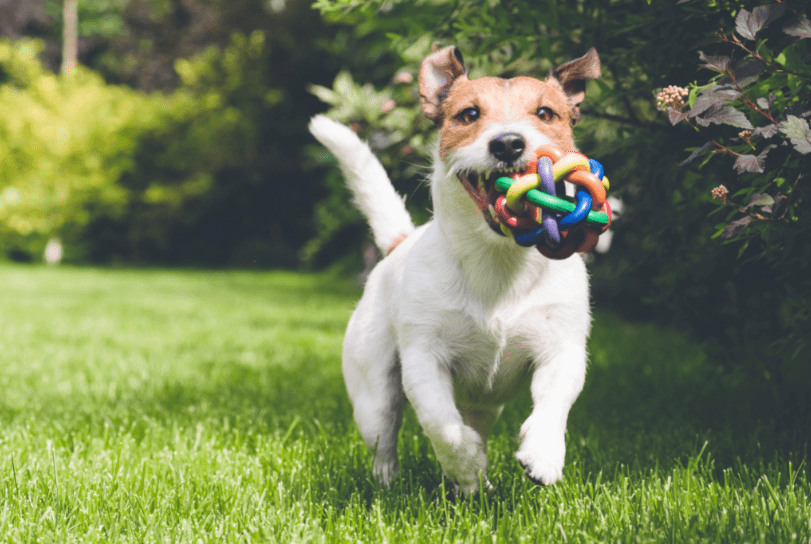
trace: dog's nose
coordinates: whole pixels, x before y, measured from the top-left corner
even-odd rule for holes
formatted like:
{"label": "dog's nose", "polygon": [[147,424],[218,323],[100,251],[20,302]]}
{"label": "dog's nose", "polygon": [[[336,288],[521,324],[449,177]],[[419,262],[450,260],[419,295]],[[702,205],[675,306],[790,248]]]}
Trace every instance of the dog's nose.
{"label": "dog's nose", "polygon": [[506,133],[493,138],[489,143],[489,148],[490,152],[493,156],[501,161],[508,163],[514,162],[524,151],[526,147],[526,140],[520,134],[514,133]]}

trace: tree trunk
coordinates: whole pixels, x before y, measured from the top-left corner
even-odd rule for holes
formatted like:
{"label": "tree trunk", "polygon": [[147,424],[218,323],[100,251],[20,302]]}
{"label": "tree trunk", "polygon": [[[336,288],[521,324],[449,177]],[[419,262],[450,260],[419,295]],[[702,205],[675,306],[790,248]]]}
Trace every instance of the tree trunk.
{"label": "tree trunk", "polygon": [[65,75],[69,75],[73,73],[77,62],[78,50],[78,0],[64,0],[63,11],[64,26],[63,35],[63,53],[62,57],[61,73]]}

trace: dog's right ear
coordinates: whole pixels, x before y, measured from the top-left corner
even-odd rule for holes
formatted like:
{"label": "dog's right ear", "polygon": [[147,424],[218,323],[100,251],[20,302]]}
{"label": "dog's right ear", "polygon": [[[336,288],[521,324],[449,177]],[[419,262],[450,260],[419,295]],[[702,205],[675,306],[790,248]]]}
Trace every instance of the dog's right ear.
{"label": "dog's right ear", "polygon": [[424,59],[420,68],[418,79],[420,98],[424,115],[436,123],[440,121],[442,114],[441,103],[447,96],[454,81],[458,78],[466,75],[462,54],[456,46],[449,46],[433,53]]}

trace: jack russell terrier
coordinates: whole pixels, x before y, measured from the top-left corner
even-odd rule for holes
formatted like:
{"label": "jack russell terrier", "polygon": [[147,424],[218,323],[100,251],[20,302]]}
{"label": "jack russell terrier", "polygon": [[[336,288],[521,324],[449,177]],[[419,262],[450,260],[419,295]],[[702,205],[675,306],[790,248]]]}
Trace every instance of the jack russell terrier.
{"label": "jack russell terrier", "polygon": [[358,207],[368,219],[376,244],[386,256],[371,272],[362,297],[349,322],[343,346],[343,372],[359,432],[374,455],[374,475],[386,485],[398,474],[397,437],[406,401],[410,402],[446,476],[465,494],[489,487],[486,476],[488,434],[505,404],[529,381],[534,408],[520,429],[521,444],[515,456],[531,480],[548,486],[563,478],[566,423],[570,409],[584,385],[590,327],[589,285],[585,265],[577,255],[564,260],[548,260],[535,249],[521,247],[501,234],[493,216],[496,178],[526,169],[538,147],[550,143],[565,151],[574,150],[572,127],[579,118],[587,80],[600,77],[600,61],[594,48],[581,58],[558,66],[544,82],[530,77],[468,79],[459,49],[450,46],[430,54],[421,64],[418,81],[423,113],[441,127],[430,184],[434,219],[416,229],[381,164],[352,130],[320,114],[311,120],[311,133],[336,156]]}

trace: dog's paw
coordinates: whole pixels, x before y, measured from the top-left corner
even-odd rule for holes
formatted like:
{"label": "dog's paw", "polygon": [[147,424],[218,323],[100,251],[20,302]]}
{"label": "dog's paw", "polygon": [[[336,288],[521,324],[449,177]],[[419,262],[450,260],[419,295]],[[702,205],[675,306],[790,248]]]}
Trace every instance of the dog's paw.
{"label": "dog's paw", "polygon": [[550,462],[544,459],[538,458],[533,458],[529,455],[519,451],[515,456],[523,468],[528,478],[535,483],[546,486],[554,484],[563,479],[563,463]]}
{"label": "dog's paw", "polygon": [[478,484],[474,487],[463,488],[456,483],[453,487],[454,495],[458,497],[465,497],[478,494],[481,491],[488,495],[492,494],[495,489],[485,476],[481,481],[481,485]]}
{"label": "dog's paw", "polygon": [[432,441],[437,458],[446,476],[457,485],[460,492],[464,495],[475,493],[479,491],[481,477],[486,487],[490,485],[485,476],[487,460],[485,449],[480,435],[474,430],[466,425],[457,424],[448,426],[442,430],[442,436]]}
{"label": "dog's paw", "polygon": [[541,432],[532,425],[529,420],[522,425],[521,434],[523,441],[516,455],[516,458],[529,478],[535,483],[543,485],[551,485],[563,479],[563,470],[565,458],[565,442],[563,433]]}
{"label": "dog's paw", "polygon": [[375,458],[373,465],[373,474],[378,481],[388,487],[393,479],[396,478],[399,473],[399,463],[397,459],[384,459],[379,456]]}

